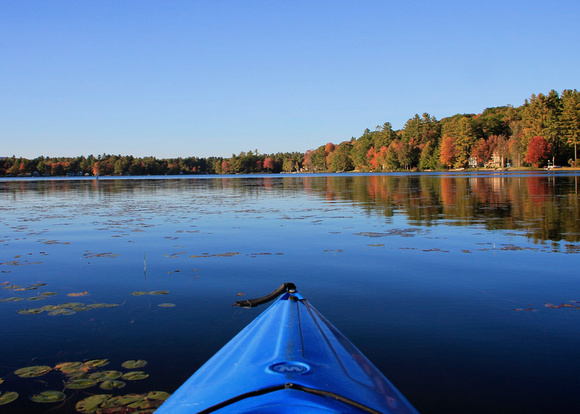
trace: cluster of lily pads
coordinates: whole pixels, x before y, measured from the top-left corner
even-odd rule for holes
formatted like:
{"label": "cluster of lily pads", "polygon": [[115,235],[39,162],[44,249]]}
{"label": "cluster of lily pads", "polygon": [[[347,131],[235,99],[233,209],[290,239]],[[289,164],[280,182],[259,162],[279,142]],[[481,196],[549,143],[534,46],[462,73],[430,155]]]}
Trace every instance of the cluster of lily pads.
{"label": "cluster of lily pads", "polygon": [[580,309],[580,301],[570,301],[570,303],[563,303],[555,305],[556,304],[546,303],[544,305],[545,307],[554,309],[565,308],[571,308]]}
{"label": "cluster of lily pads", "polygon": [[12,284],[9,282],[0,282],[0,286],[2,286],[2,289],[16,291],[22,291],[35,290],[40,288],[41,287],[46,286],[46,283],[37,283],[24,287],[20,285],[16,285]]}
{"label": "cluster of lily pads", "polygon": [[[580,301],[571,300],[570,303],[562,303],[558,304],[544,303],[544,307],[552,309],[569,308],[576,309],[580,309]],[[533,306],[531,303],[528,308],[520,308],[512,309],[517,312],[522,311],[537,311]]]}
{"label": "cluster of lily pads", "polygon": [[[72,315],[78,312],[87,311],[93,309],[112,308],[120,306],[119,304],[107,303],[97,303],[87,304],[79,302],[67,302],[54,305],[47,305],[36,308],[26,308],[18,310],[17,313],[23,315],[36,315],[46,313],[51,316]],[[0,302],[14,302],[27,300],[30,301],[37,301],[44,300],[59,293],[55,292],[42,292],[35,296],[26,298],[20,297],[11,297],[0,300]],[[16,292],[23,291],[34,290],[47,285],[45,283],[37,283],[24,287],[20,285],[15,285],[8,282],[0,282],[0,287],[7,290],[11,290]],[[169,294],[169,291],[163,290],[156,291],[135,291],[130,294],[136,296],[152,295],[153,296]],[[89,292],[79,292],[77,293],[69,293],[67,296],[75,297],[84,296]],[[160,303],[158,307],[175,307],[176,305],[172,303]]]}
{"label": "cluster of lily pads", "polygon": [[92,310],[90,309],[108,308],[117,307],[120,305],[118,304],[100,303],[86,304],[79,302],[68,302],[57,305],[48,305],[38,308],[30,308],[18,310],[17,313],[24,315],[34,315],[46,312],[51,316],[72,315],[78,312]]}
{"label": "cluster of lily pads", "polygon": [[154,391],[144,394],[131,394],[116,396],[109,394],[96,394],[78,402],[75,407],[78,413],[122,413],[151,414],[171,395],[162,391]]}
{"label": "cluster of lily pads", "polygon": [[[150,377],[147,373],[141,370],[148,364],[146,360],[130,360],[123,362],[120,366],[130,371],[125,372],[114,370],[97,370],[109,364],[109,359],[94,359],[89,361],[79,362],[65,362],[57,364],[53,367],[46,365],[31,366],[15,370],[14,374],[22,378],[37,378],[52,372],[58,372],[64,375],[64,390],[74,390],[89,389],[97,386],[103,390],[109,391],[124,388],[127,381],[137,381]],[[152,391],[144,394],[132,394],[117,396],[110,394],[94,394],[78,402],[75,407],[78,412],[83,413],[108,412],[134,412],[145,413],[152,412],[158,407],[169,397],[168,393],[160,391]],[[53,390],[46,390],[33,395],[28,398],[33,402],[40,403],[56,403],[64,400],[68,397],[63,391]],[[9,391],[0,393],[0,405],[7,404],[16,400],[19,396],[18,392]]]}

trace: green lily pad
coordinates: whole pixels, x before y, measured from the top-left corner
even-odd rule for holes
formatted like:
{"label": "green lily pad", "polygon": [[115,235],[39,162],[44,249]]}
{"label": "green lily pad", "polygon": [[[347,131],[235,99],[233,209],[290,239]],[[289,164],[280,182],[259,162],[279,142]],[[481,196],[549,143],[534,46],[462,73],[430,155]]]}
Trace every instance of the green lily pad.
{"label": "green lily pad", "polygon": [[145,367],[148,363],[148,362],[144,360],[130,360],[126,361],[121,364],[123,368],[130,369],[142,368]]}
{"label": "green lily pad", "polygon": [[26,309],[22,309],[17,311],[18,314],[25,315],[35,315],[43,312],[45,311],[39,308],[28,308]]}
{"label": "green lily pad", "polygon": [[32,301],[46,300],[48,298],[45,296],[35,296],[27,298],[27,300]]}
{"label": "green lily pad", "polygon": [[24,298],[20,297],[11,297],[9,298],[3,299],[4,302],[12,302],[24,300]]}
{"label": "green lily pad", "polygon": [[38,295],[40,296],[53,296],[59,294],[56,292],[43,292]]}
{"label": "green lily pad", "polygon": [[62,401],[66,398],[65,394],[59,391],[50,390],[48,391],[44,391],[37,394],[32,395],[30,398],[31,401],[39,403],[54,403]]}
{"label": "green lily pad", "polygon": [[152,291],[148,293],[151,295],[165,295],[169,294],[169,291],[165,291],[166,290],[162,291]]}
{"label": "green lily pad", "polygon": [[107,359],[92,359],[94,360],[89,360],[84,362],[84,365],[92,369],[102,367],[108,365],[110,361]]}
{"label": "green lily pad", "polygon": [[69,381],[69,382],[65,384],[66,388],[71,389],[84,389],[92,387],[98,384],[97,383],[96,381],[88,378],[83,378],[85,379],[73,379]]}
{"label": "green lily pad", "polygon": [[70,380],[84,379],[88,379],[89,375],[88,373],[81,370],[77,371],[79,372],[67,373],[66,374],[67,378]]}
{"label": "green lily pad", "polygon": [[83,367],[83,363],[81,362],[65,362],[55,365],[54,369],[58,370],[65,374],[71,374],[75,373],[80,372],[82,367]]}
{"label": "green lily pad", "polygon": [[105,409],[122,408],[124,409],[126,407],[130,404],[133,404],[141,401],[145,401],[145,396],[141,394],[126,394],[128,395],[115,396],[110,398],[101,404],[101,408]]}
{"label": "green lily pad", "polygon": [[13,373],[22,378],[27,378],[38,377],[46,374],[52,370],[52,368],[48,366],[31,366],[16,370]]}
{"label": "green lily pad", "polygon": [[159,307],[163,307],[167,308],[174,307],[177,305],[173,303],[162,303],[157,305]]}
{"label": "green lily pad", "polygon": [[103,381],[100,385],[100,388],[105,390],[109,390],[122,388],[126,386],[126,383],[122,381],[118,380],[105,380],[107,381]]}
{"label": "green lily pad", "polygon": [[89,378],[98,382],[113,380],[115,380],[121,377],[122,376],[122,372],[118,371],[110,370],[108,371],[99,371],[89,375]]}
{"label": "green lily pad", "polygon": [[168,393],[163,391],[150,391],[146,396],[147,399],[152,400],[162,400],[162,401],[166,400],[172,395]]}
{"label": "green lily pad", "polygon": [[76,314],[76,311],[75,311],[71,309],[63,308],[58,308],[54,310],[49,312],[48,314],[52,316],[58,316],[63,315],[67,316]]}
{"label": "green lily pad", "polygon": [[130,295],[139,296],[147,295],[150,292],[140,291],[135,291],[130,293],[132,294]]}
{"label": "green lily pad", "polygon": [[93,413],[99,409],[101,405],[110,398],[112,397],[112,394],[100,394],[98,395],[94,395],[86,398],[80,401],[76,404],[75,409],[80,413],[86,414]]}
{"label": "green lily pad", "polygon": [[14,392],[0,392],[0,405],[4,405],[9,403],[17,399],[19,395],[18,393]]}
{"label": "green lily pad", "polygon": [[149,377],[149,374],[146,373],[142,371],[132,371],[124,374],[123,373],[122,379],[132,381],[141,380]]}
{"label": "green lily pad", "polygon": [[86,304],[78,302],[77,302],[66,302],[68,303],[63,303],[57,306],[60,308],[68,308],[70,309],[78,307],[82,307]]}
{"label": "green lily pad", "polygon": [[58,309],[58,307],[54,305],[45,305],[38,309],[49,312]]}
{"label": "green lily pad", "polygon": [[93,304],[88,304],[86,307],[90,309],[95,309],[108,307],[106,303],[95,303]]}

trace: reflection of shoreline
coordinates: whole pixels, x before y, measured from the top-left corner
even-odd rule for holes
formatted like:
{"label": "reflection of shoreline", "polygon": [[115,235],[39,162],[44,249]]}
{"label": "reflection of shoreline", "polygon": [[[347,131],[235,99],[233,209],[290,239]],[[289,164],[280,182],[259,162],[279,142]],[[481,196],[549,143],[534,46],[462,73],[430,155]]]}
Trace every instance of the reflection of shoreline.
{"label": "reflection of shoreline", "polygon": [[478,225],[490,230],[521,230],[533,241],[580,241],[580,199],[578,195],[579,174],[572,174],[568,171],[548,171],[538,170],[533,172],[500,172],[488,171],[481,173],[470,171],[438,173],[346,173],[338,174],[230,175],[162,177],[100,177],[98,182],[92,177],[29,180],[25,179],[0,180],[0,190],[5,197],[24,199],[29,194],[33,197],[62,199],[70,196],[89,201],[100,201],[114,192],[129,197],[184,197],[193,203],[201,197],[213,197],[217,193],[230,196],[247,195],[254,197],[285,197],[291,195],[298,197],[305,193],[320,197],[328,202],[349,202],[367,214],[374,214],[388,218],[402,214],[411,225],[430,226],[442,224],[461,226]]}
{"label": "reflection of shoreline", "polygon": [[578,175],[526,174],[512,175],[502,174],[462,174],[414,175],[399,176],[393,175],[350,176],[350,179],[342,177],[324,177],[304,179],[306,192],[317,193],[326,200],[341,200],[355,203],[369,213],[375,213],[390,217],[396,213],[405,215],[411,225],[431,226],[443,223],[461,226],[482,225],[488,230],[523,230],[528,238],[538,241],[554,241],[565,240],[571,242],[580,242],[580,200],[578,196]]}

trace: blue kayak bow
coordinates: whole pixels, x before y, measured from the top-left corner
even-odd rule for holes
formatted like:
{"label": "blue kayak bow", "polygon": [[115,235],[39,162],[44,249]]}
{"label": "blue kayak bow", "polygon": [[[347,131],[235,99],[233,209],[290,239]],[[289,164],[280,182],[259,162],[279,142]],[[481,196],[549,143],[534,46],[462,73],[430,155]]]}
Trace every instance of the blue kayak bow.
{"label": "blue kayak bow", "polygon": [[288,282],[268,296],[254,300],[236,302],[237,306],[251,307],[272,300],[279,295],[283,295],[238,334],[211,358],[174,393],[155,413],[162,414],[209,413],[357,413],[417,413],[410,403],[356,347],[298,293],[294,285]]}

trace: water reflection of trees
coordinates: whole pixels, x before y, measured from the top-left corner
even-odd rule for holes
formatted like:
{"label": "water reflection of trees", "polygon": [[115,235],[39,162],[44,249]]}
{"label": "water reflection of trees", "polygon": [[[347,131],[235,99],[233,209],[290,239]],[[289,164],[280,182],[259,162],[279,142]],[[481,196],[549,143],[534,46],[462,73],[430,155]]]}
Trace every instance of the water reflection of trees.
{"label": "water reflection of trees", "polygon": [[525,231],[526,235],[536,241],[553,240],[580,241],[580,211],[578,190],[578,177],[549,175],[512,176],[506,175],[450,175],[386,175],[339,177],[315,177],[303,179],[307,191],[316,192],[328,200],[352,201],[370,213],[378,213],[390,218],[397,212],[404,214],[412,225],[429,226],[440,224],[463,226],[482,225],[489,230],[512,230]]}
{"label": "water reflection of trees", "polygon": [[76,199],[99,202],[105,201],[113,194],[118,202],[122,197],[150,199],[176,197],[193,204],[203,196],[209,200],[223,194],[238,197],[258,197],[262,194],[272,197],[302,196],[304,193],[320,197],[329,202],[349,202],[370,214],[379,214],[388,218],[403,213],[411,225],[430,226],[441,224],[463,226],[483,226],[489,230],[519,230],[535,241],[580,241],[580,211],[578,189],[578,176],[551,174],[492,175],[474,174],[348,175],[230,176],[212,176],[178,179],[53,180],[20,180],[0,182],[0,194],[7,200],[44,200],[51,203],[55,198],[62,201]]}

